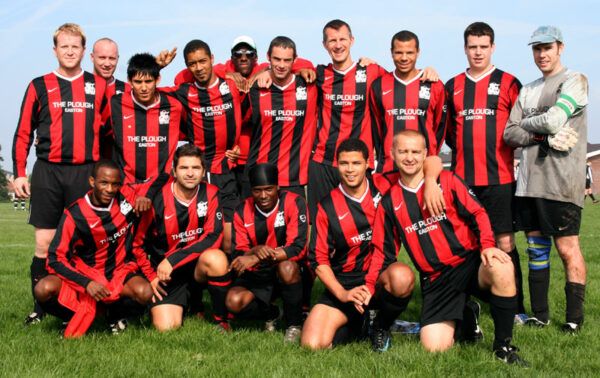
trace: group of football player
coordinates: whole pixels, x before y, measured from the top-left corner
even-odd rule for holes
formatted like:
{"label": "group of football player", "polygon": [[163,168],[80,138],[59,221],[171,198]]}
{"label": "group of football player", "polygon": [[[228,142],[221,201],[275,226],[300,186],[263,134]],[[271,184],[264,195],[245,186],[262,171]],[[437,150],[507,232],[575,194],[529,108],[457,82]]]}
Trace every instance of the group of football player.
{"label": "group of football player", "polygon": [[[255,41],[246,35],[234,39],[229,62],[216,65],[208,43],[192,39],[182,51],[186,66],[177,76],[173,87],[159,87],[161,69],[172,62],[177,49],[132,55],[127,64],[127,84],[113,77],[119,58],[117,43],[105,37],[96,42],[91,53],[94,74],[82,70],[86,36],[77,24],[63,24],[54,34],[54,49],[59,65],[56,71],[33,80],[27,88],[13,145],[15,195],[30,198],[30,223],[35,227],[36,251],[30,268],[35,310],[26,319],[26,325],[40,322],[47,312],[62,319],[66,338],[82,336],[98,314],[104,314],[111,333],[123,332],[128,318],[149,309],[153,325],[160,331],[181,327],[185,316],[204,317],[203,290],[210,292],[214,324],[226,332],[237,319],[261,319],[266,331],[275,331],[281,318],[286,324],[284,340],[315,349],[369,337],[375,351],[383,352],[391,346],[391,328],[410,300],[416,281],[412,268],[396,259],[402,245],[419,273],[423,307],[418,328],[423,346],[430,351],[448,350],[456,341],[476,341],[484,337],[478,322],[480,306],[472,297],[488,302],[494,325],[493,353],[502,361],[524,367],[530,366],[511,344],[514,324],[549,326],[548,290],[551,237],[566,269],[566,320],[561,330],[573,334],[582,328],[586,273],[578,241],[585,176],[578,167],[585,161],[587,84],[585,76],[562,66],[560,59],[564,46],[561,30],[550,25],[537,28],[529,41],[541,78],[523,87],[516,78],[491,64],[495,31],[483,21],[470,24],[464,32],[464,49],[470,68],[443,84],[433,68],[418,69],[419,38],[407,29],[393,35],[390,50],[395,69],[390,73],[369,58],[354,61],[350,54],[354,39],[349,24],[334,19],[323,27],[323,45],[333,61],[319,66],[298,57],[294,41],[282,35],[271,40],[265,63],[259,65]],[[520,263],[514,237],[516,229],[526,231],[532,317],[525,316]],[[444,171],[438,154],[444,141],[452,150],[451,171]],[[26,173],[27,154],[34,143],[37,157],[29,183]],[[311,290],[317,276],[325,290],[311,310]],[[518,177],[514,176],[514,148],[522,147]]]}

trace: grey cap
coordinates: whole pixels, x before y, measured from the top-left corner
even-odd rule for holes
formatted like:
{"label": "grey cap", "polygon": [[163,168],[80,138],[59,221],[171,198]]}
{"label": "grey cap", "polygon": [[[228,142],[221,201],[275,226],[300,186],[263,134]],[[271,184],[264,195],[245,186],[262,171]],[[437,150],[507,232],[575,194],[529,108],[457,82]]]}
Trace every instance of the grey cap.
{"label": "grey cap", "polygon": [[251,37],[244,35],[235,38],[232,44],[232,50],[236,48],[239,44],[246,44],[252,48],[254,50],[256,50],[256,45],[254,41]]}
{"label": "grey cap", "polygon": [[533,33],[528,44],[528,45],[532,45],[550,43],[557,41],[562,43],[563,39],[562,32],[557,27],[548,25],[544,25],[537,28]]}

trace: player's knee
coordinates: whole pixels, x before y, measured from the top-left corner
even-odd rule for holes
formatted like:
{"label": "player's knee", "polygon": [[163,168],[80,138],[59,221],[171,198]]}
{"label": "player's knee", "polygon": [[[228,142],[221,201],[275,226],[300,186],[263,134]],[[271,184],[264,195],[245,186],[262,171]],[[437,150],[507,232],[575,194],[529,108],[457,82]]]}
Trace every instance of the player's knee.
{"label": "player's knee", "polygon": [[424,348],[428,351],[432,353],[437,352],[441,352],[449,350],[453,345],[453,339],[447,340],[437,339],[433,339],[423,340],[422,338],[422,344]]}
{"label": "player's knee", "polygon": [[405,264],[397,262],[391,265],[387,268],[385,274],[381,276],[385,282],[383,282],[386,289],[393,295],[397,297],[405,297],[411,294],[414,288],[415,280],[415,276],[411,269]]}
{"label": "player's knee", "polygon": [[245,306],[244,305],[243,297],[242,297],[241,293],[240,293],[230,290],[227,294],[225,301],[225,304],[228,311],[236,314],[242,311]]}
{"label": "player's knee", "polygon": [[169,318],[153,319],[153,324],[156,329],[160,332],[163,332],[176,329],[181,327],[182,323],[182,319],[178,319],[177,317],[171,317]]}
{"label": "player's knee", "polygon": [[550,237],[540,236],[528,236],[527,239],[528,246],[527,251],[529,257],[529,261],[528,265],[530,270],[539,270],[549,268],[550,262],[550,254],[552,242]]}
{"label": "player's knee", "polygon": [[60,278],[53,275],[46,277],[38,282],[34,288],[34,296],[37,301],[42,303],[46,302],[52,298],[58,296],[60,289],[61,283]]}
{"label": "player's knee", "polygon": [[152,289],[149,283],[144,283],[146,284],[141,284],[136,286],[134,289],[134,300],[140,304],[144,305],[148,305],[152,299],[153,293]]}
{"label": "player's knee", "polygon": [[[196,270],[196,273],[202,273],[209,276],[221,276],[227,273],[229,266],[227,257],[224,252],[218,249],[212,249],[204,252],[199,258],[199,263]],[[197,272],[199,268],[202,272]],[[202,274],[196,274],[196,276],[200,276]]]}
{"label": "player's knee", "polygon": [[323,349],[327,348],[332,344],[330,343],[325,343],[320,339],[319,335],[313,334],[306,334],[304,330],[303,331],[301,339],[301,346],[312,350]]}
{"label": "player's knee", "polygon": [[285,284],[290,284],[298,282],[300,279],[300,271],[299,267],[297,263],[293,261],[286,260],[279,263],[278,266],[278,275],[281,282]]}

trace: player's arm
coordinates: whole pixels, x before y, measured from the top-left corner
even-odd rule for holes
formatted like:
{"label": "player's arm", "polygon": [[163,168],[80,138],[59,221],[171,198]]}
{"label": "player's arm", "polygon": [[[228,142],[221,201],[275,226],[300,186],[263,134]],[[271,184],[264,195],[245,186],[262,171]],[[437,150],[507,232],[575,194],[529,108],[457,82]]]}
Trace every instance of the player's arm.
{"label": "player's arm", "polygon": [[24,96],[20,112],[19,120],[17,126],[14,136],[13,143],[12,157],[13,161],[14,185],[15,194],[19,197],[27,198],[30,194],[30,188],[26,172],[26,166],[28,153],[34,139],[34,132],[38,125],[38,114],[40,109],[40,105],[33,81],[32,81],[28,87]]}
{"label": "player's arm", "polygon": [[123,195],[130,203],[134,204],[134,213],[139,216],[140,215],[152,207],[152,200],[158,191],[161,190],[168,180],[170,176],[169,174],[163,172],[156,177],[151,177],[145,182],[137,184],[130,183],[122,186],[120,190]]}
{"label": "player's arm", "polygon": [[534,143],[533,134],[520,127],[523,117],[523,109],[522,105],[524,93],[527,89],[524,89],[518,97],[517,101],[512,109],[503,134],[504,141],[509,145],[513,147],[522,147],[530,145]]}
{"label": "player's arm", "polygon": [[229,80],[228,82],[230,89],[234,106],[236,128],[233,145],[232,149],[226,150],[225,152],[225,156],[232,166],[236,163],[240,155],[241,151],[238,144],[241,133],[242,121],[242,103],[241,96],[240,92],[233,82]]}
{"label": "player's arm", "polygon": [[[378,154],[382,153],[382,126],[385,122],[385,112],[379,93],[381,93],[381,79],[374,80],[368,91],[369,109],[371,120],[373,147],[374,151]],[[377,156],[376,162],[380,160],[380,156]]]}
{"label": "player's arm", "polygon": [[447,102],[446,93],[443,85],[439,85],[435,88],[440,88],[433,91],[433,97],[434,95],[436,100],[433,110],[434,115],[433,128],[433,132],[435,136],[436,147],[435,152],[436,156],[438,154],[444,142],[445,137],[446,133],[447,119]]}
{"label": "player's arm", "polygon": [[309,230],[308,219],[308,212],[306,202],[303,197],[297,196],[293,202],[287,199],[285,212],[288,214],[286,222],[286,242],[285,246],[276,249],[277,254],[274,258],[278,261],[288,260],[293,261],[298,261],[302,259],[306,256]]}
{"label": "player's arm", "polygon": [[244,224],[243,216],[244,212],[245,202],[241,202],[236,208],[234,214],[232,228],[232,234],[231,247],[233,259],[230,265],[230,270],[233,270],[239,274],[241,274],[246,270],[254,266],[260,262],[259,258],[252,249],[252,245],[246,228]]}
{"label": "player's arm", "polygon": [[453,94],[453,89],[450,84],[452,80],[444,85],[445,90],[446,104],[446,114],[445,135],[444,140],[447,145],[454,151],[456,147],[454,138],[454,134],[456,126],[456,111],[454,107]]}
{"label": "player's arm", "polygon": [[423,71],[423,74],[421,78],[421,81],[426,82],[424,81],[431,82],[436,82],[440,79],[438,74],[436,70],[432,67],[427,66]]}
{"label": "player's arm", "polygon": [[438,216],[442,214],[445,210],[446,206],[442,190],[438,185],[438,179],[443,169],[443,164],[442,160],[439,156],[435,155],[433,156],[428,156],[425,160],[423,165],[424,177],[424,209],[428,209],[431,214]]}

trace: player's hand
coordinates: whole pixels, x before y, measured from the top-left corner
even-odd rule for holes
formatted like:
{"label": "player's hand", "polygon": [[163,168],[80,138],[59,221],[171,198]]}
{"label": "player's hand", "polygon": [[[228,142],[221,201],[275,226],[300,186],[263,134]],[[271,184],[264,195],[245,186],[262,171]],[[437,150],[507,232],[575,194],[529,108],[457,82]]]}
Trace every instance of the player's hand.
{"label": "player's hand", "polygon": [[152,205],[152,201],[149,198],[140,196],[136,198],[134,208],[134,214],[137,216],[150,209]]}
{"label": "player's hand", "polygon": [[493,247],[484,249],[481,253],[481,259],[484,266],[488,266],[492,267],[494,258],[501,263],[507,263],[511,262],[510,256],[505,252],[497,248]]}
{"label": "player's hand", "polygon": [[265,70],[265,71],[254,76],[252,79],[256,80],[257,83],[259,88],[266,89],[271,87],[272,81],[271,74],[269,70]]}
{"label": "player's hand", "polygon": [[234,259],[230,265],[229,271],[234,270],[239,276],[246,270],[256,265],[259,261],[258,257],[254,255],[243,255],[245,256],[240,256]]}
{"label": "player's hand", "polygon": [[423,209],[427,209],[431,214],[437,216],[441,216],[444,212],[446,208],[443,193],[441,189],[438,185],[436,180],[432,178],[426,178],[424,182],[424,204]]}
{"label": "player's hand", "polygon": [[86,287],[86,293],[90,295],[94,300],[99,301],[103,300],[111,295],[110,291],[104,286],[98,282],[91,280]]}
{"label": "player's hand", "polygon": [[173,270],[173,268],[170,262],[165,258],[158,266],[156,271],[158,278],[162,281],[167,282],[171,280],[171,276],[170,276]]}
{"label": "player's hand", "polygon": [[274,249],[268,246],[264,245],[260,245],[258,246],[253,248],[253,253],[258,257],[260,261],[266,261],[270,262],[275,261],[276,253]]}
{"label": "player's hand", "polygon": [[166,284],[157,277],[152,281],[150,283],[151,286],[154,294],[152,300],[153,303],[156,303],[156,300],[162,301],[163,299],[162,295],[167,296],[167,293],[161,285],[165,286]]}
{"label": "player's hand", "polygon": [[28,198],[30,195],[30,185],[28,181],[27,177],[17,177],[13,182],[13,186],[15,193],[16,197],[24,198]]}
{"label": "player's hand", "polygon": [[431,67],[426,67],[421,78],[421,81],[426,82],[436,82],[439,80],[439,76],[435,69]]}
{"label": "player's hand", "polygon": [[577,143],[578,139],[578,133],[574,129],[569,126],[567,126],[560,129],[556,134],[552,135],[548,135],[547,139],[549,147],[559,151],[567,151],[573,147]]}
{"label": "player's hand", "polygon": [[170,52],[167,48],[167,50],[164,50],[159,53],[156,58],[156,62],[161,68],[161,69],[169,65],[173,60],[176,56],[177,49],[176,45]]}
{"label": "player's hand", "polygon": [[369,301],[371,297],[369,290],[367,289],[365,285],[363,285],[344,291],[340,299],[341,302],[346,303],[353,303],[358,312],[362,314],[364,311],[363,305]]}
{"label": "player's hand", "polygon": [[358,64],[363,67],[366,67],[373,64],[377,64],[377,62],[367,57],[359,57]]}
{"label": "player's hand", "polygon": [[240,157],[241,151],[239,145],[235,145],[232,150],[226,150],[225,155],[226,158],[231,162],[236,162],[239,157]]}
{"label": "player's hand", "polygon": [[313,83],[316,79],[316,72],[312,69],[304,68],[305,69],[301,69],[297,72],[308,84]]}
{"label": "player's hand", "polygon": [[228,80],[229,79],[233,81],[240,92],[247,92],[248,89],[246,80],[240,73],[236,72],[227,72],[225,76]]}

